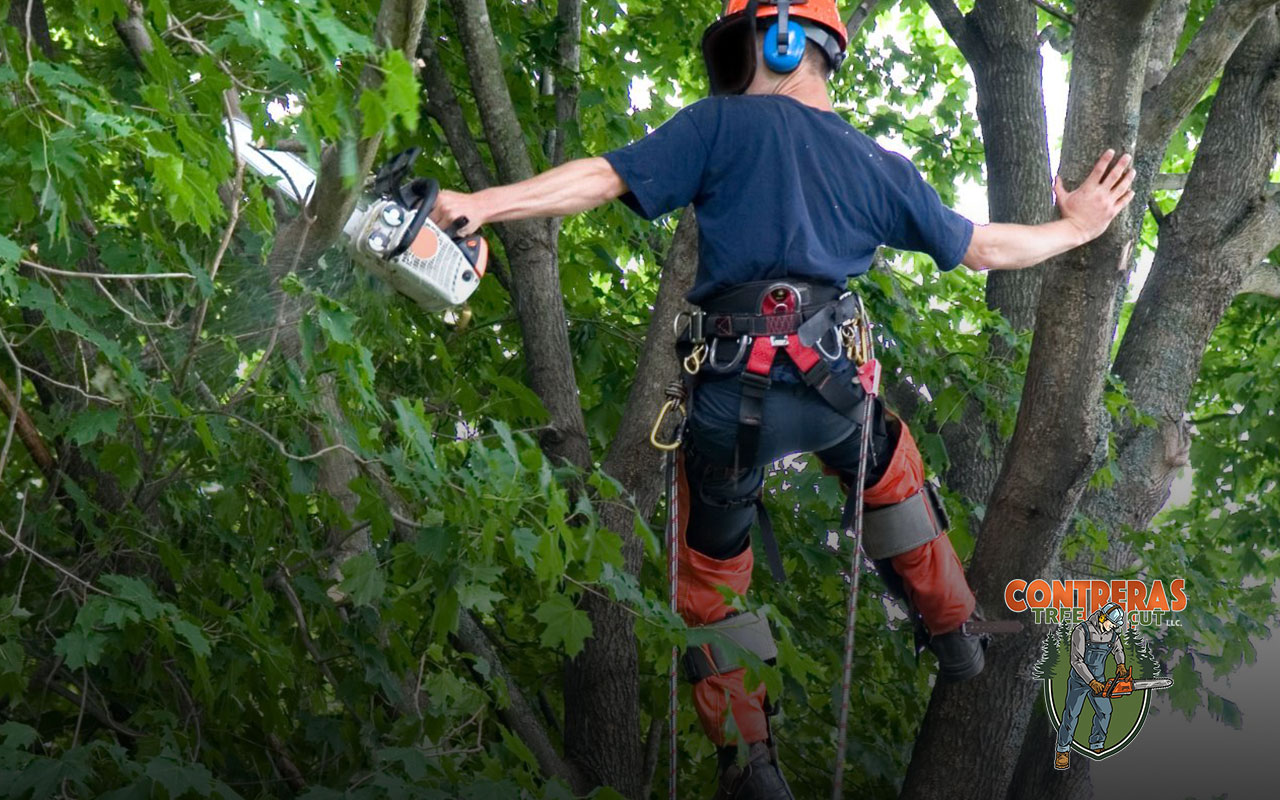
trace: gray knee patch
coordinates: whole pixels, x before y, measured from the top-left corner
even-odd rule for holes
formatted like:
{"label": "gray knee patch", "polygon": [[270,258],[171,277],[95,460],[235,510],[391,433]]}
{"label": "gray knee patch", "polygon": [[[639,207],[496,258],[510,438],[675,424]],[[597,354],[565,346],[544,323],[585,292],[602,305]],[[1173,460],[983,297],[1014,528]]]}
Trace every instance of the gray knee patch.
{"label": "gray knee patch", "polygon": [[931,541],[944,533],[948,522],[941,502],[931,484],[926,484],[922,489],[900,503],[865,512],[862,547],[870,559],[884,559],[905,553]]}
{"label": "gray knee patch", "polygon": [[711,676],[722,674],[747,665],[747,660],[741,657],[741,651],[752,653],[762,661],[770,662],[776,659],[778,652],[766,618],[755,613],[740,613],[703,627],[717,635],[715,639],[704,646],[692,646],[684,653],[683,662],[687,679],[695,684]]}

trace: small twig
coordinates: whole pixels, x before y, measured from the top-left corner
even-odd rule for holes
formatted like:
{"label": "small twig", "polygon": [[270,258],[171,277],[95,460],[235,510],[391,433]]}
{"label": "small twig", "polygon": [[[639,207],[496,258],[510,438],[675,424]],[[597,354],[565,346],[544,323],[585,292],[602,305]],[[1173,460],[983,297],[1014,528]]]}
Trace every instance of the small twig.
{"label": "small twig", "polygon": [[15,545],[18,549],[22,550],[87,590],[105,596],[112,596],[108,593],[76,575],[71,571],[10,535],[0,523],[0,535]]}
{"label": "small twig", "polygon": [[268,581],[268,585],[278,587],[285,596],[294,613],[295,617],[304,646],[335,691],[339,689],[339,683],[329,668],[326,661],[321,655],[311,637],[307,620],[299,599],[296,594],[282,565],[280,571],[276,572]]}
{"label": "small twig", "polygon": [[1075,22],[1074,16],[1052,4],[1043,0],[1029,0],[1033,4],[1056,18],[1074,26]]}
{"label": "small twig", "polygon": [[170,329],[175,329],[178,327],[167,320],[159,322],[149,322],[138,317],[128,309],[121,304],[109,290],[102,284],[101,280],[95,277],[94,282],[97,287],[117,309],[127,316],[131,321],[138,325],[146,327],[162,327]]}
{"label": "small twig", "polygon": [[191,280],[195,277],[188,273],[100,273],[63,270],[45,266],[22,258],[19,262],[24,266],[47,274],[70,278],[97,280],[99,279],[112,280],[138,281],[145,280],[166,280],[170,279]]}
{"label": "small twig", "polygon": [[81,730],[86,707],[88,703],[88,688],[89,678],[87,666],[82,666],[83,680],[81,691],[81,701],[78,714],[71,747],[72,751],[78,746]]}
{"label": "small twig", "polygon": [[281,455],[291,460],[302,462],[310,461],[319,458],[332,451],[339,450],[346,452],[363,465],[372,462],[343,444],[336,444],[328,446],[308,455],[301,456],[291,453],[279,439],[254,422],[234,413],[219,409],[208,409],[199,413],[222,415],[235,420],[249,427],[267,439],[274,445]]}

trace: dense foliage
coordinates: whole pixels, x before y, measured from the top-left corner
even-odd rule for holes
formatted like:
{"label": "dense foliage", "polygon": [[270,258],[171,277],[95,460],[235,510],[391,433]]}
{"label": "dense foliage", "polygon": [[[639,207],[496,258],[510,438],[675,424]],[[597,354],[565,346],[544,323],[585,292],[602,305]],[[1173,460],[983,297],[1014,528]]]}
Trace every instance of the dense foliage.
{"label": "dense foliage", "polygon": [[[323,145],[338,143],[348,180],[356,181],[356,141],[383,134],[382,156],[413,143],[428,153],[418,169],[458,186],[462,178],[441,132],[424,114],[414,58],[375,44],[376,3],[351,0],[47,1],[48,40],[20,14],[0,34],[0,375],[7,428],[0,460],[0,797],[572,797],[568,786],[545,779],[530,748],[498,719],[512,681],[532,699],[546,728],[556,732],[563,699],[556,673],[593,632],[580,598],[604,593],[636,614],[645,723],[665,712],[667,653],[685,634],[666,610],[658,518],[635,515],[647,562],[638,578],[622,569],[621,539],[598,523],[600,504],[628,502],[614,479],[552,464],[537,443],[547,417],[525,380],[521,335],[501,280],[488,279],[461,315],[428,315],[353,267],[339,248],[276,279],[265,269],[279,221],[294,214],[263,181],[237,171],[222,132],[231,92],[259,135],[318,162]],[[1186,627],[1156,651],[1178,675],[1178,708],[1207,708],[1237,725],[1240,712],[1225,699],[1191,691],[1196,668],[1224,673],[1253,659],[1249,640],[1267,634],[1279,523],[1274,372],[1280,363],[1274,301],[1253,297],[1231,310],[1206,360],[1197,402],[1196,495],[1152,533],[1132,533],[1146,572],[1186,575],[1194,596]],[[783,469],[769,497],[793,578],[781,587],[761,578],[754,598],[778,627],[780,668],[760,670],[783,701],[783,754],[800,797],[827,791],[845,582],[828,538],[842,500],[835,484],[803,461]],[[1027,341],[984,305],[980,277],[937,273],[926,261],[893,256],[863,283],[882,328],[885,366],[929,393],[916,418],[931,470],[944,470],[948,453],[935,430],[975,398],[1005,436],[1012,430]],[[602,453],[619,423],[675,221],[649,226],[614,204],[563,224],[559,266],[581,399],[594,452]],[[947,201],[983,167],[964,63],[920,2],[905,2],[861,40],[835,91],[845,116],[872,134],[897,136]],[[568,127],[570,153],[597,153],[633,140],[705,89],[693,45],[718,3],[682,6],[647,1],[585,3],[580,112]],[[911,631],[888,605],[865,600],[859,626],[852,785],[862,797],[895,795],[933,680],[913,655]],[[510,89],[536,158],[555,120],[553,99],[539,90],[558,33],[553,3],[490,3]],[[690,710],[681,720],[682,782],[709,782],[714,760]],[[448,13],[430,3],[424,31],[463,87],[463,66]],[[494,639],[498,664],[455,647],[461,613],[479,616]],[[343,483],[349,503],[324,488],[321,471],[337,451],[366,466]],[[954,541],[967,557],[978,510],[956,505]],[[141,53],[115,28],[125,19],[143,25],[152,47]],[[354,538],[369,547],[340,565],[333,558]],[[990,339],[1006,342],[1008,358],[990,358]]]}

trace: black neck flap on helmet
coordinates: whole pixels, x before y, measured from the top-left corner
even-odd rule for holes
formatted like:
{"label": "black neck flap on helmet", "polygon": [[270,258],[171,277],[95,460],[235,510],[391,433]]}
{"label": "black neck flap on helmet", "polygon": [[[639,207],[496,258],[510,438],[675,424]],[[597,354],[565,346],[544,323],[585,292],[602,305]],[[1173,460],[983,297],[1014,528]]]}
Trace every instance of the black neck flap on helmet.
{"label": "black neck flap on helmet", "polygon": [[742,94],[752,82],[757,67],[756,38],[758,0],[750,0],[744,12],[721,18],[707,28],[702,38],[701,45],[712,95],[725,95]]}

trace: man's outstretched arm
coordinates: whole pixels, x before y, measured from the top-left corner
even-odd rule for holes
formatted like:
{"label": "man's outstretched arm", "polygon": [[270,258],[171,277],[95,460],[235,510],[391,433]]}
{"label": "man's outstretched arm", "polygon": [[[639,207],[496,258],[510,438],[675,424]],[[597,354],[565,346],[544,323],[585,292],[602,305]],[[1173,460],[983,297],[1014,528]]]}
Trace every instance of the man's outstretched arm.
{"label": "man's outstretched arm", "polygon": [[1074,191],[1067,191],[1060,178],[1055,179],[1054,187],[1061,218],[1041,225],[1024,225],[1001,223],[975,226],[972,239],[962,262],[972,270],[1019,269],[1034,265],[1093,240],[1104,232],[1114,218],[1133,199],[1132,184],[1135,172],[1130,168],[1131,158],[1127,153],[1116,158],[1113,150],[1104,153],[1083,183]]}
{"label": "man's outstretched arm", "polygon": [[595,157],[571,161],[526,180],[512,184],[492,187],[471,194],[442,190],[430,215],[433,222],[445,229],[456,221],[461,222],[459,235],[468,235],[484,224],[525,218],[565,216],[597,207],[625,193],[628,186],[605,158]]}

